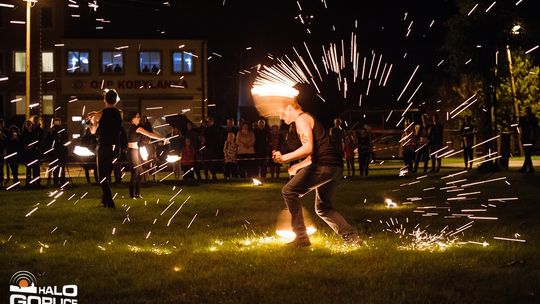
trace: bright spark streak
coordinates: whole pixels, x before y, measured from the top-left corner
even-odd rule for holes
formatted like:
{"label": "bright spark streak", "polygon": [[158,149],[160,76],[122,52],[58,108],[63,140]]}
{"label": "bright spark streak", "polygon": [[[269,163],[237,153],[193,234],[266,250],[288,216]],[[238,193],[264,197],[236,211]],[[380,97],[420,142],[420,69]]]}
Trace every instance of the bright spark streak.
{"label": "bright spark streak", "polygon": [[532,52],[540,47],[540,45],[536,45],[536,46],[526,51],[525,54],[528,54]]}
{"label": "bright spark streak", "polygon": [[496,1],[494,1],[485,11],[486,13],[490,11],[492,7],[496,4]]}
{"label": "bright spark streak", "polygon": [[169,227],[171,222],[172,222],[173,219],[182,208],[187,202],[190,198],[192,196],[188,196],[185,201],[181,204],[174,214],[171,216],[167,224],[167,227]]}
{"label": "bright spark streak", "polygon": [[189,229],[192,224],[197,216],[197,215],[196,213],[189,224],[188,223],[187,229]]}
{"label": "bright spark streak", "polygon": [[474,7],[468,12],[467,16],[469,16],[475,11],[479,4],[477,2]]}
{"label": "bright spark streak", "polygon": [[525,243],[526,241],[527,240],[519,239],[508,238],[498,237],[493,237],[494,239],[499,240],[511,241],[516,242],[521,242]]}
{"label": "bright spark streak", "polygon": [[472,147],[473,149],[479,146],[495,139],[499,138],[501,136],[499,135],[498,135],[494,137],[484,141],[480,143],[475,145]]}
{"label": "bright spark streak", "polygon": [[28,217],[37,210],[38,210],[39,207],[35,207],[35,208],[25,215],[25,217]]}
{"label": "bright spark streak", "polygon": [[463,184],[462,187],[464,188],[476,185],[492,182],[503,180],[507,179],[505,178],[507,177],[499,177],[501,178],[496,178],[483,181],[476,182],[467,184]]}
{"label": "bright spark streak", "polygon": [[406,89],[407,89],[413,78],[418,70],[420,66],[421,65],[417,65],[417,66],[413,72],[407,83],[401,93],[398,97],[397,100],[399,101],[404,93]]}

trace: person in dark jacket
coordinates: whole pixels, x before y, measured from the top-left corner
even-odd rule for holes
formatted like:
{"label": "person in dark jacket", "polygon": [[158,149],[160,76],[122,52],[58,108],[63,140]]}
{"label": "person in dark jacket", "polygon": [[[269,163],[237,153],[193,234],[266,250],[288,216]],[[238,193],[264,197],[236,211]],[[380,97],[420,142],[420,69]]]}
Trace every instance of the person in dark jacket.
{"label": "person in dark jacket", "polygon": [[433,113],[432,116],[432,123],[429,128],[430,157],[431,157],[432,168],[429,172],[439,172],[441,167],[442,159],[439,154],[444,145],[443,138],[444,138],[443,134],[444,126],[440,123],[438,113]]}
{"label": "person in dark jacket", "polygon": [[68,142],[68,137],[66,129],[61,123],[61,119],[57,117],[53,119],[53,125],[47,134],[47,138],[46,142],[48,147],[53,149],[50,155],[52,160],[48,167],[52,166],[53,182],[55,188],[65,183],[65,175],[66,165],[68,154],[68,149],[66,145]]}
{"label": "person in dark jacket", "polygon": [[26,166],[26,180],[25,187],[36,186],[40,185],[39,177],[40,179],[40,151],[39,149],[41,141],[39,128],[34,128],[32,120],[26,120],[23,125],[23,128],[21,136],[22,154],[22,161]]}
{"label": "person in dark jacket", "polygon": [[525,155],[525,157],[523,165],[519,172],[526,173],[534,173],[534,168],[532,160],[532,153],[535,145],[538,138],[538,120],[532,112],[532,107],[526,107],[525,110],[526,113],[525,116],[521,117],[519,121],[519,125],[522,143]]}
{"label": "person in dark jacket", "polygon": [[371,160],[372,150],[372,146],[371,137],[366,128],[360,128],[359,134],[357,138],[358,146],[358,158],[359,162],[360,176],[368,176],[369,170],[369,165]]}
{"label": "person in dark jacket", "polygon": [[15,184],[19,182],[19,165],[21,157],[22,152],[22,148],[20,140],[20,133],[18,127],[12,125],[9,129],[9,136],[6,143],[6,153],[5,160],[11,171],[13,178],[13,183]]}
{"label": "person in dark jacket", "polygon": [[206,161],[213,180],[217,180],[217,176],[216,174],[220,165],[222,163],[223,155],[224,133],[224,129],[216,124],[215,123],[214,118],[210,117],[207,120],[207,125],[204,129],[202,136],[203,135],[205,139],[205,152],[207,157]]}
{"label": "person in dark jacket", "polygon": [[475,140],[476,131],[476,127],[472,124],[470,116],[465,116],[464,121],[460,128],[461,142],[461,146],[463,150],[464,161],[465,165],[465,169],[472,169],[473,163],[468,161],[472,161],[474,157],[473,148]]}

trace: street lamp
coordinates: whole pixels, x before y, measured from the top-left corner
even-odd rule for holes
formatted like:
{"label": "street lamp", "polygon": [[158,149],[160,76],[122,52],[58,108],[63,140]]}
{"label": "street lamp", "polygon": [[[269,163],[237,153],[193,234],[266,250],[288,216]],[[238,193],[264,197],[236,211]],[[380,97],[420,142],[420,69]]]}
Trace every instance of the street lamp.
{"label": "street lamp", "polygon": [[26,81],[25,86],[26,90],[25,107],[25,111],[26,119],[30,119],[30,111],[31,83],[30,62],[31,58],[30,54],[31,50],[31,9],[37,2],[37,0],[22,0],[26,2],[26,61],[25,65],[26,69]]}

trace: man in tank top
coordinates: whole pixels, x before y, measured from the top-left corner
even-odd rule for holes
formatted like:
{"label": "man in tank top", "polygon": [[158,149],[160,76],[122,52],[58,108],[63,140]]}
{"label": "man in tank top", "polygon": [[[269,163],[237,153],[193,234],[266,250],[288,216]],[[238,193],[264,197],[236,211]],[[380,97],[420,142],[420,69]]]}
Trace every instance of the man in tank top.
{"label": "man in tank top", "polygon": [[316,190],[315,201],[315,209],[318,216],[322,218],[325,222],[349,244],[360,245],[362,241],[351,226],[333,207],[333,195],[338,184],[342,178],[343,166],[342,157],[332,144],[329,136],[324,126],[311,115],[304,112],[295,99],[284,103],[279,112],[280,118],[287,124],[295,123],[297,132],[302,144],[298,149],[286,154],[282,154],[278,151],[273,151],[272,156],[275,163],[288,163],[295,160],[303,160],[289,168],[289,174],[293,177],[282,189],[282,195],[292,217],[292,227],[297,237],[289,245],[293,247],[305,247],[311,244],[307,234],[301,207],[300,198],[311,190]]}

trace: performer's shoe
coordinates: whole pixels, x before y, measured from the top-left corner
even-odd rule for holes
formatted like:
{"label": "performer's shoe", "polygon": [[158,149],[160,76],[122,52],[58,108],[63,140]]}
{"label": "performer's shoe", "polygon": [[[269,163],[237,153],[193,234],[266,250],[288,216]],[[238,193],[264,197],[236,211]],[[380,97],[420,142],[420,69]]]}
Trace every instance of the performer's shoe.
{"label": "performer's shoe", "polygon": [[292,242],[286,243],[287,247],[294,248],[300,248],[307,247],[311,245],[311,243],[308,236],[304,236],[306,237],[296,237]]}
{"label": "performer's shoe", "polygon": [[360,246],[363,244],[363,240],[355,233],[349,233],[351,234],[344,235],[343,238],[344,242],[349,245],[354,246]]}

